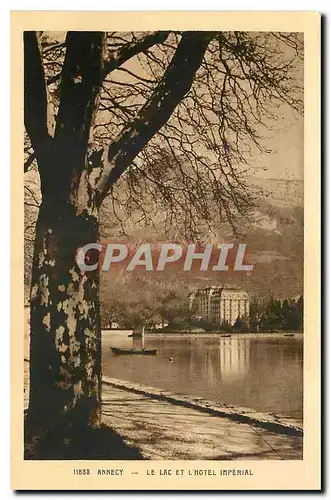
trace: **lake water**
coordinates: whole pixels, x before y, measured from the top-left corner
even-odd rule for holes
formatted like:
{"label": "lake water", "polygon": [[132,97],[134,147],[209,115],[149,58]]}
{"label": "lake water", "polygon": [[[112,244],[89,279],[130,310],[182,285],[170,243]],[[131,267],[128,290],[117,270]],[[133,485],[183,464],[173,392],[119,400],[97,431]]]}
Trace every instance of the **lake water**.
{"label": "lake water", "polygon": [[[145,348],[158,348],[158,356],[144,356],[114,355],[109,346],[122,347],[132,347],[132,339],[128,338],[128,332],[103,332],[103,373],[108,376],[161,388],[179,394],[196,396],[211,400],[217,403],[224,403],[252,408],[265,412],[274,412],[281,415],[302,420],[303,396],[303,334],[296,334],[292,337],[286,337],[282,334],[236,334],[228,338],[217,335],[196,335],[158,334],[145,336]],[[173,362],[168,361],[171,356]]]}

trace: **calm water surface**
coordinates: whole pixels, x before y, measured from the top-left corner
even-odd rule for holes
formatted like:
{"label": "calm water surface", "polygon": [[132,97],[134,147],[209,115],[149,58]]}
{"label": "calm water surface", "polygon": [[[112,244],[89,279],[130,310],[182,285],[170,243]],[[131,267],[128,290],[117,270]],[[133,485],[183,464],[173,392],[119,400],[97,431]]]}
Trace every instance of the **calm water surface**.
{"label": "calm water surface", "polygon": [[[145,347],[158,349],[158,356],[146,356],[114,355],[109,346],[122,347],[132,347],[132,339],[128,338],[128,332],[103,332],[103,373],[108,376],[161,388],[180,394],[192,395],[217,402],[242,406],[266,412],[273,412],[293,418],[302,419],[303,393],[303,334],[297,334],[293,337],[285,337],[281,334],[259,335],[249,334],[233,335],[229,338],[214,336],[152,335],[145,335]],[[173,362],[169,362],[169,357],[174,358]]]}

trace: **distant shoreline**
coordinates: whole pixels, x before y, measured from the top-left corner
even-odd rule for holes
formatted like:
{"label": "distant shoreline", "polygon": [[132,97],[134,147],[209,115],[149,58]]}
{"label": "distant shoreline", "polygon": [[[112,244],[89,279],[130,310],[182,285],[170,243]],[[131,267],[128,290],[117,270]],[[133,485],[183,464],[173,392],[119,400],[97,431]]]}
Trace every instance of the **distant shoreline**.
{"label": "distant shoreline", "polygon": [[[175,331],[170,331],[166,332],[162,331],[149,331],[145,332],[145,337],[150,335],[157,336],[218,336],[224,338],[228,338],[234,336],[242,337],[246,336],[249,337],[262,336],[278,336],[291,338],[296,337],[303,337],[304,333],[302,332],[278,332],[230,332],[203,332]],[[131,334],[132,330],[110,329],[102,329],[102,333],[126,333]]]}

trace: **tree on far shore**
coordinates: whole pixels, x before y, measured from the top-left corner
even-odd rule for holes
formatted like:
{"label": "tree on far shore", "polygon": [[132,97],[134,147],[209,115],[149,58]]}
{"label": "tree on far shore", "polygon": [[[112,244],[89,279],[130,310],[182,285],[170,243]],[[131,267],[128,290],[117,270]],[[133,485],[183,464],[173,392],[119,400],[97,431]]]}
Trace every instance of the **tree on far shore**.
{"label": "tree on far shore", "polygon": [[303,331],[303,309],[302,305],[303,301],[303,297],[301,295],[298,300],[286,298],[282,300],[273,298],[274,297],[265,298],[253,297],[250,306],[250,325],[253,332],[274,331]]}

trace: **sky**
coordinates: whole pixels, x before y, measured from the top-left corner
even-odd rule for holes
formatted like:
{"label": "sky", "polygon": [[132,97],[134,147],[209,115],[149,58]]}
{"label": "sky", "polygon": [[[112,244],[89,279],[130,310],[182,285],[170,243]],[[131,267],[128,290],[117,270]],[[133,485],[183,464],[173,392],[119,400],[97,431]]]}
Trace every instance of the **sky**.
{"label": "sky", "polygon": [[304,166],[304,118],[296,114],[288,107],[283,106],[279,116],[278,120],[275,124],[275,130],[270,134],[270,138],[266,143],[269,148],[273,150],[271,154],[259,156],[254,163],[256,167],[255,175],[259,177],[292,180],[303,180]]}

